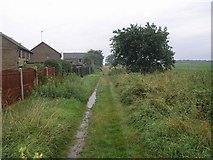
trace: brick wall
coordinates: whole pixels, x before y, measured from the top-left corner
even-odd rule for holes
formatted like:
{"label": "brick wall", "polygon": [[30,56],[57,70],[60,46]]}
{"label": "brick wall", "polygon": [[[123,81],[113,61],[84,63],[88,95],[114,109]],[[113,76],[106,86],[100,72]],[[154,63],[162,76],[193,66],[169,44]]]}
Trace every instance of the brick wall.
{"label": "brick wall", "polygon": [[18,62],[18,53],[19,51],[17,46],[9,41],[3,37],[2,38],[2,70],[11,69],[17,69],[18,67],[17,60]]}
{"label": "brick wall", "polygon": [[33,62],[43,62],[47,60],[48,59],[60,59],[60,54],[54,50],[44,43],[42,43],[40,44],[31,50],[33,52],[33,56],[32,54],[30,61]]}

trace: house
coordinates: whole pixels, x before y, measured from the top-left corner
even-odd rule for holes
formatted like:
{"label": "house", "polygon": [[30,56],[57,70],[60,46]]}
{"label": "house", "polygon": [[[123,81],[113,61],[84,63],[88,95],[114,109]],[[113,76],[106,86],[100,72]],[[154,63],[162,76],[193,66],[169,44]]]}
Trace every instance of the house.
{"label": "house", "polygon": [[88,53],[86,52],[66,52],[68,53],[63,53],[63,59],[68,61],[72,63],[82,63],[83,61],[83,57]]}
{"label": "house", "polygon": [[49,45],[44,42],[42,42],[30,50],[33,52],[33,56],[31,58],[30,63],[42,63],[49,59],[61,59],[61,54],[53,48],[49,46]]}
{"label": "house", "polygon": [[33,53],[28,49],[10,37],[9,37],[1,32],[0,33],[0,39],[2,42],[2,56],[2,70],[15,69],[15,70],[22,66],[24,62],[28,62],[30,59]]}

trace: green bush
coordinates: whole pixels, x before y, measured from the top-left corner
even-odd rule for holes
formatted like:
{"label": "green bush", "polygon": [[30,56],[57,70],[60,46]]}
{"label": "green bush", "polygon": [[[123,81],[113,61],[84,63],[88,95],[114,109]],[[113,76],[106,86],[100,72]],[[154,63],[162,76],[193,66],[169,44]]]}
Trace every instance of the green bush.
{"label": "green bush", "polygon": [[44,62],[44,66],[50,67],[49,66],[55,67],[55,75],[59,75],[60,72],[61,74],[62,68],[60,64],[61,63],[57,63],[59,62],[55,59],[49,59]]}
{"label": "green bush", "polygon": [[49,59],[43,63],[45,64],[43,65],[47,66],[51,66],[55,67],[55,74],[58,75],[69,75],[67,74],[71,73],[71,64],[68,62],[64,60],[58,59]]}
{"label": "green bush", "polygon": [[62,74],[65,75],[69,75],[67,74],[71,73],[71,63],[67,61],[63,60],[58,61],[62,64]]}
{"label": "green bush", "polygon": [[85,101],[87,100],[85,95],[87,91],[85,89],[83,86],[83,82],[80,77],[79,77],[76,75],[72,75],[67,77],[63,81],[56,79],[52,80],[50,79],[45,85],[41,86],[36,90],[34,94],[39,95],[43,97],[56,98],[70,98],[72,97],[77,99],[83,102],[87,102]]}
{"label": "green bush", "polygon": [[44,85],[40,86],[35,90],[33,94],[37,97],[37,96],[53,98],[65,98],[69,99],[70,98],[74,98],[79,100],[84,103],[86,103],[88,98],[91,93],[91,88],[89,84],[85,84],[88,83],[85,81],[89,81],[91,83],[95,83],[97,82],[97,78],[96,77],[92,79],[89,77],[84,78],[84,79],[80,77],[75,74],[72,74],[62,79],[48,79],[47,83]]}

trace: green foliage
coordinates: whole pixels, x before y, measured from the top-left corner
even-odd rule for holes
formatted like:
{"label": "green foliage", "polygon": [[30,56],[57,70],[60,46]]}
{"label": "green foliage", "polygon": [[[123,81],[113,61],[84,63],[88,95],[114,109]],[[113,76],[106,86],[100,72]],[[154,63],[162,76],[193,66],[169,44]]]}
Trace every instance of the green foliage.
{"label": "green foliage", "polygon": [[71,64],[68,62],[64,60],[58,59],[49,59],[45,61],[44,64],[46,66],[51,66],[55,67],[55,74],[58,75],[69,75],[67,74],[71,73]]}
{"label": "green foliage", "polygon": [[85,104],[73,98],[69,99],[52,99],[37,97],[38,98],[33,97],[19,102],[7,108],[3,111],[3,133],[2,156],[4,159],[9,158],[21,158],[19,151],[20,147],[26,146],[28,151],[25,155],[30,158],[34,157],[35,153],[42,153],[44,158],[57,157],[61,158],[60,155],[63,150],[66,150],[70,143],[74,140],[75,132],[77,129],[81,120],[83,113]]}
{"label": "green foliage", "polygon": [[113,67],[113,69],[112,67],[108,73],[108,75],[112,76],[113,75],[123,74],[127,72],[124,70],[127,70],[123,67]]}
{"label": "green foliage", "polygon": [[104,57],[102,51],[100,50],[91,50],[93,49],[89,50],[87,54],[84,56],[83,61],[87,66],[94,67],[101,67],[103,65],[103,61]]}
{"label": "green foliage", "polygon": [[30,98],[18,102],[8,107],[3,110],[3,130],[2,143],[3,158],[21,158],[19,151],[20,147],[26,146],[28,151],[25,155],[28,157],[37,157],[36,153],[42,153],[44,158],[60,158],[65,157],[70,146],[75,139],[75,135],[83,116],[83,112],[85,111],[86,101],[94,90],[95,87],[100,76],[100,74],[93,74],[81,78],[75,75],[71,75],[63,78],[63,79],[48,80],[47,84],[39,87]]}
{"label": "green foliage", "polygon": [[27,63],[25,61],[22,66],[22,68],[27,68]]}
{"label": "green foliage", "polygon": [[145,150],[137,151],[140,152],[146,153],[145,158],[210,158],[211,154],[211,124],[210,126],[211,118],[211,102],[212,98],[210,65],[208,71],[204,68],[197,71],[193,69],[184,70],[177,67],[175,70],[163,73],[154,73],[147,75],[143,75],[135,73],[120,75],[122,74],[115,75],[111,78],[115,86],[117,91],[120,95],[121,102],[125,105],[124,109],[127,113],[128,124],[133,127],[138,139],[137,143],[130,141],[126,143],[133,143],[130,145],[135,145],[140,144],[141,146],[145,146]]}
{"label": "green foliage", "polygon": [[44,64],[38,63],[37,63],[34,65],[38,68],[36,69],[44,68]]}
{"label": "green foliage", "polygon": [[106,59],[106,64],[104,65],[109,66],[116,66],[115,58],[114,54],[111,54],[107,56]]}
{"label": "green foliage", "polygon": [[67,74],[71,73],[71,63],[67,61],[63,60],[59,60],[61,64],[62,68],[62,74],[65,75],[69,75]]}
{"label": "green foliage", "polygon": [[[75,74],[73,74],[66,77],[66,78],[61,80],[59,79],[53,79],[55,80],[49,79],[48,82],[46,84],[39,87],[36,90],[33,94],[34,94],[34,96],[48,97],[51,98],[74,98],[79,100],[82,102],[86,103],[87,101],[88,96],[91,94],[91,90],[88,89],[89,86],[87,86],[84,84],[85,82],[86,81]],[[95,79],[97,80],[96,77]]]}
{"label": "green foliage", "polygon": [[162,31],[161,27],[158,27],[153,24],[151,25],[148,23],[143,27],[136,25],[131,25],[127,28],[119,29],[112,32],[117,35],[114,35],[111,39],[112,43],[111,43],[113,54],[115,57],[115,64],[125,65],[129,71],[134,72],[139,72],[144,73],[153,72],[157,70],[164,71],[162,70],[172,69],[174,62],[174,53],[168,43],[169,42],[167,28],[165,27]]}
{"label": "green foliage", "polygon": [[55,67],[55,75],[60,75],[58,74],[62,72],[62,70],[61,66],[56,59],[49,59],[44,62],[44,66],[48,66],[46,67],[50,66]]}

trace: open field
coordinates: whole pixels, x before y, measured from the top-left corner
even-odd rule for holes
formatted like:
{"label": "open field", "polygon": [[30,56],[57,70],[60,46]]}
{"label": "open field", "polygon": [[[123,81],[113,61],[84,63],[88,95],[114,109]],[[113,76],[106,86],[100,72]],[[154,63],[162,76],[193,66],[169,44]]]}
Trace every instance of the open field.
{"label": "open field", "polygon": [[175,70],[180,71],[184,71],[189,73],[202,72],[211,72],[211,63],[206,63],[208,64],[175,64],[175,68],[176,66]]}

